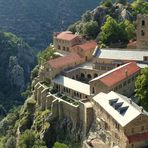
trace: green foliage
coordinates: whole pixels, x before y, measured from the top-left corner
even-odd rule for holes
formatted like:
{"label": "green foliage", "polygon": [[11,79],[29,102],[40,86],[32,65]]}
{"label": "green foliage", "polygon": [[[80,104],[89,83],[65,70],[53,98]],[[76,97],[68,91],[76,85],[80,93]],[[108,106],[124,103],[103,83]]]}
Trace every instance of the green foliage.
{"label": "green foliage", "polygon": [[92,15],[91,11],[86,11],[82,16],[82,21],[84,22],[88,22],[92,20]]}
{"label": "green foliage", "polygon": [[102,6],[109,7],[109,8],[113,6],[111,5],[113,5],[111,0],[103,0],[101,3]]}
{"label": "green foliage", "polygon": [[148,14],[148,2],[144,0],[134,0],[132,4],[131,3],[131,8],[135,11],[135,15],[138,14]]}
{"label": "green foliage", "polygon": [[53,147],[54,148],[68,148],[68,146],[66,144],[62,143],[56,142]]}
{"label": "green foliage", "polygon": [[125,30],[125,31],[127,35],[128,40],[134,39],[135,35],[136,37],[136,31],[135,33],[136,28],[135,27],[130,21],[126,20],[121,23],[121,25],[122,23],[124,27],[121,29]]}
{"label": "green foliage", "polygon": [[140,103],[144,108],[144,109],[148,111],[148,67],[144,68],[141,72],[141,73],[137,78],[135,86],[136,86],[136,95],[139,99]]}
{"label": "green foliage", "polygon": [[25,99],[32,95],[31,85],[28,85],[27,90],[26,88],[25,92],[22,92],[21,94]]}
{"label": "green foliage", "polygon": [[83,33],[82,33],[84,37],[88,38],[89,39],[95,39],[98,33],[98,25],[96,21],[89,21],[91,22],[84,23],[83,26]]}
{"label": "green foliage", "polygon": [[77,32],[83,36],[84,37],[88,39],[95,39],[99,31],[98,24],[96,21],[92,21],[91,16],[91,14],[88,10],[88,12],[82,16],[82,22],[79,21],[74,24],[70,26],[69,26],[68,30],[73,32],[73,33]]}
{"label": "green foliage", "polygon": [[49,46],[44,50],[39,52],[37,56],[38,62],[40,64],[45,62],[50,59],[54,57],[55,50],[51,45]]}
{"label": "green foliage", "polygon": [[26,130],[20,137],[19,144],[20,147],[23,148],[32,148],[35,142],[35,133],[34,132],[30,130]]}
{"label": "green foliage", "polygon": [[11,136],[7,141],[5,145],[5,148],[16,148],[16,138],[13,136]]}
{"label": "green foliage", "polygon": [[127,25],[123,25],[119,23],[114,19],[112,17],[108,16],[106,21],[104,25],[101,28],[101,32],[98,37],[101,42],[106,45],[109,45],[113,43],[127,43],[128,41],[127,32],[125,30],[125,26]]}
{"label": "green foliage", "polygon": [[127,0],[116,0],[116,2],[121,4],[126,5],[127,4]]}
{"label": "green foliage", "polygon": [[36,77],[38,76],[39,69],[39,65],[35,66],[35,67],[31,72],[31,80],[32,80]]}
{"label": "green foliage", "polygon": [[[15,69],[19,67],[19,68],[24,76],[21,77],[24,78],[25,86],[27,81],[28,82],[29,82],[30,74],[30,70],[34,64],[34,60],[33,51],[31,47],[20,38],[13,34],[9,32],[0,32],[0,76],[0,103],[5,109],[5,110],[9,111],[10,108],[15,105],[20,105],[23,101],[22,97],[20,92],[22,91],[19,87],[12,83],[12,78],[10,77],[11,75],[12,70],[14,70],[14,75],[15,73]],[[9,89],[9,94],[8,92]]]}

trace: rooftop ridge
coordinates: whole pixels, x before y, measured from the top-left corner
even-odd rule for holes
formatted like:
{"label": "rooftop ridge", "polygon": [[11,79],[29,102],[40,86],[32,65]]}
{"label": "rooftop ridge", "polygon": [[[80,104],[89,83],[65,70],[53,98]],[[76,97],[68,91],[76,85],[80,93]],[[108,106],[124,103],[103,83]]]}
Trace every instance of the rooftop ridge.
{"label": "rooftop ridge", "polygon": [[119,70],[119,69],[124,67],[132,63],[136,63],[134,62],[129,62],[131,63],[127,63],[118,67],[111,70],[93,79],[88,82],[90,82],[100,79],[104,77],[117,70]]}
{"label": "rooftop ridge", "polygon": [[[137,105],[134,101],[133,102],[132,99],[125,96],[123,95],[113,91],[111,91],[110,93],[113,92],[116,93],[119,96],[127,103],[131,106],[138,110],[137,111],[141,112],[141,106]],[[144,113],[145,115],[148,115],[148,112],[146,112],[144,109],[142,113]],[[132,101],[132,102],[131,102]]]}

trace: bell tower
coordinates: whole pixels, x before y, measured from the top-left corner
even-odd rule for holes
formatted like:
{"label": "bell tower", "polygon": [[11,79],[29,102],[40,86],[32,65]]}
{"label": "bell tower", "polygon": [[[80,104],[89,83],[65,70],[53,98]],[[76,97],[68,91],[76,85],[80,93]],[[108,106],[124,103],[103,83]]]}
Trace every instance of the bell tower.
{"label": "bell tower", "polygon": [[141,50],[146,49],[148,50],[148,15],[144,15],[146,14],[142,15],[140,13],[137,17],[137,49]]}

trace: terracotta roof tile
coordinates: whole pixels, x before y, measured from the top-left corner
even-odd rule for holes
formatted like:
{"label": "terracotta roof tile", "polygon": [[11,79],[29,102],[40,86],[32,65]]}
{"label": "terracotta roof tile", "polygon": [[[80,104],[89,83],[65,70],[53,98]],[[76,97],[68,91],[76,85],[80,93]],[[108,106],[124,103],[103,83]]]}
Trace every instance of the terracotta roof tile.
{"label": "terracotta roof tile", "polygon": [[136,62],[133,62],[126,64],[116,68],[96,78],[91,81],[98,80],[99,80],[104,84],[109,87],[110,87],[118,83],[123,80],[128,76],[128,77],[134,74],[135,73],[137,73],[140,69],[141,68],[137,66]]}
{"label": "terracotta roof tile", "polygon": [[127,136],[129,141],[129,143],[137,142],[141,141],[148,140],[148,132],[144,132],[146,133],[140,133],[135,135]]}
{"label": "terracotta roof tile", "polygon": [[56,68],[61,68],[67,65],[73,64],[74,63],[79,62],[83,59],[78,55],[79,54],[73,53],[66,56],[62,57],[61,57],[54,59],[53,59],[49,61],[48,62],[51,67]]}
{"label": "terracotta roof tile", "polygon": [[95,41],[88,41],[80,45],[76,45],[85,51],[94,50],[96,48],[97,44]]}
{"label": "terracotta roof tile", "polygon": [[66,32],[62,32],[57,35],[57,38],[60,39],[70,41],[74,39],[79,37],[80,36],[76,35],[69,31],[64,31]]}

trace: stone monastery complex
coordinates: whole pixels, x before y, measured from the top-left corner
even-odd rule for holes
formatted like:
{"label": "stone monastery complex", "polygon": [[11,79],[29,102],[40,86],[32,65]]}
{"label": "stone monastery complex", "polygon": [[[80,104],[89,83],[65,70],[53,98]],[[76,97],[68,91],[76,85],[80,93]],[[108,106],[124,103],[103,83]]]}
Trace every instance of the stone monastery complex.
{"label": "stone monastery complex", "polygon": [[[148,16],[143,15],[139,15],[137,21],[137,48],[133,49],[100,49],[96,42],[92,40],[87,41],[80,36],[68,31],[62,32],[54,33],[53,38],[53,45],[60,57],[50,60],[42,65],[41,64],[39,75],[34,81],[34,95],[37,102],[43,111],[48,108],[51,110],[51,118],[60,118],[64,117],[69,118],[72,122],[74,129],[80,129],[80,133],[85,136],[80,138],[84,139],[83,148],[99,148],[103,147],[108,148],[144,148],[148,147],[148,113],[141,107],[136,104],[134,99],[135,83],[136,78],[142,68],[148,66]],[[46,86],[46,81],[50,82],[50,87]],[[95,132],[91,131],[95,128]]]}

